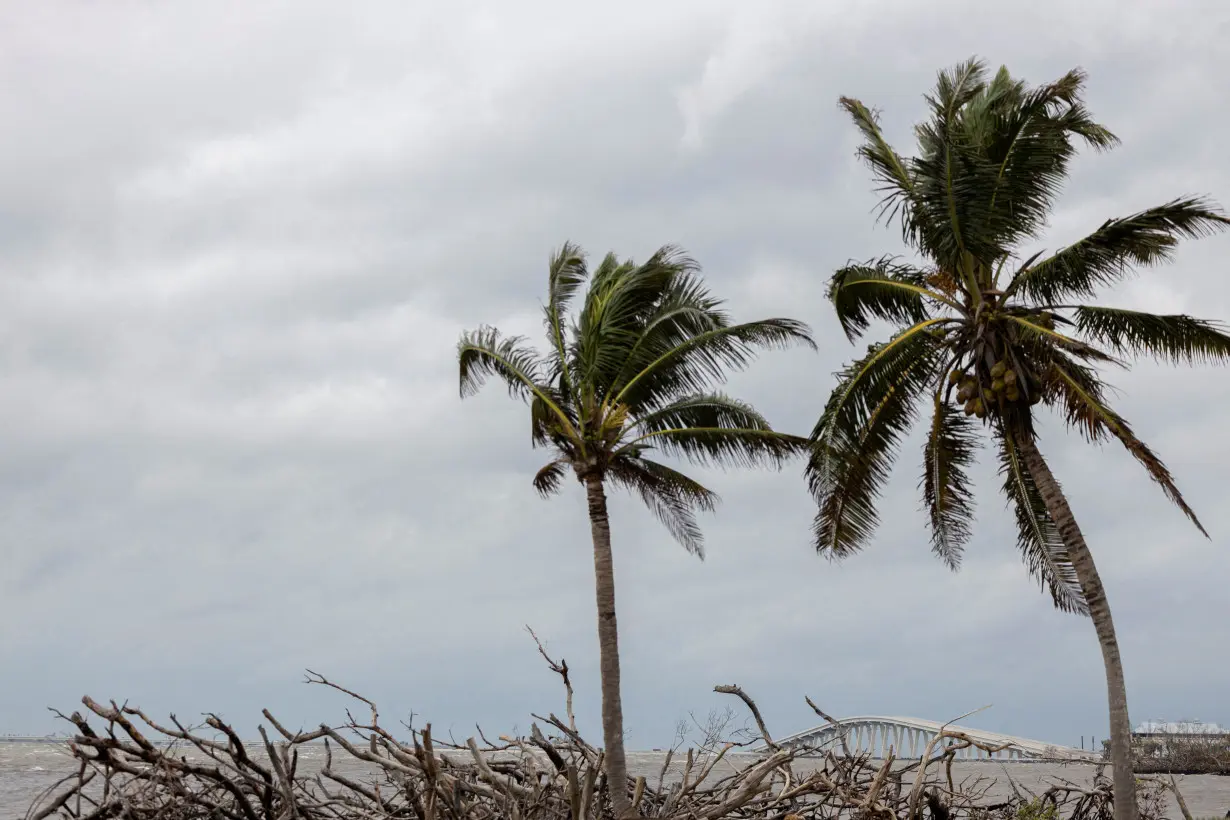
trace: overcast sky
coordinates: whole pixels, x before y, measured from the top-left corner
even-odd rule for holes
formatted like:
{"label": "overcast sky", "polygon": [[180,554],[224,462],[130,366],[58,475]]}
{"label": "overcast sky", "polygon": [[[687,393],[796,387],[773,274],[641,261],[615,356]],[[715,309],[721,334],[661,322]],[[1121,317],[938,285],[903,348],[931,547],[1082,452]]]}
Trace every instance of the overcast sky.
{"label": "overcast sky", "polygon": [[[300,683],[309,666],[379,700],[390,723],[414,713],[463,739],[480,721],[489,734],[527,728],[530,711],[562,710],[562,692],[522,628],[528,623],[575,671],[582,728],[600,737],[591,550],[581,487],[544,502],[529,485],[545,454],[529,449],[528,411],[496,386],[463,403],[457,396],[457,335],[482,323],[537,335],[548,253],[565,240],[639,259],[666,242],[686,247],[739,320],[786,315],[812,323],[822,350],[768,354],[729,386],[785,430],[810,431],[841,363],[863,349],[845,342],[821,293],[832,270],[847,260],[900,251],[898,231],[875,225],[873,181],[855,159],[856,131],[835,105],[843,93],[882,109],[887,133],[904,153],[937,70],[976,54],[1037,84],[1084,66],[1091,110],[1124,140],[1111,154],[1081,154],[1046,241],[1053,249],[1108,219],[1191,192],[1230,202],[1225,140],[1230,118],[1230,7],[1223,0],[981,3],[718,1],[336,3],[6,3],[0,19],[0,430],[0,733],[66,730],[45,708],[74,709],[85,693],[187,718],[215,710],[252,734],[264,706],[294,726],[344,718],[342,697]],[[741,683],[780,735],[815,725],[805,694],[835,715],[901,715],[943,720],[990,703],[971,725],[1067,744],[1107,732],[1102,664],[1090,622],[1056,612],[1023,568],[990,457],[979,468],[979,522],[962,571],[953,575],[931,556],[917,487],[922,447],[912,436],[883,501],[884,521],[873,548],[839,566],[816,557],[808,540],[813,511],[798,464],[779,473],[702,473],[725,500],[705,522],[709,559],[694,560],[632,499],[616,495],[612,511],[629,747],[666,746],[680,717],[728,705],[713,684]],[[1213,538],[1206,542],[1119,447],[1092,448],[1048,422],[1042,440],[1098,560],[1119,629],[1133,718],[1230,720],[1230,509],[1224,504],[1230,449],[1221,415],[1230,394],[1224,369],[1168,370],[1146,363],[1112,377],[1121,409],[1172,468]],[[1230,319],[1230,235],[1186,245],[1172,266],[1147,272],[1107,296],[1106,303]]]}

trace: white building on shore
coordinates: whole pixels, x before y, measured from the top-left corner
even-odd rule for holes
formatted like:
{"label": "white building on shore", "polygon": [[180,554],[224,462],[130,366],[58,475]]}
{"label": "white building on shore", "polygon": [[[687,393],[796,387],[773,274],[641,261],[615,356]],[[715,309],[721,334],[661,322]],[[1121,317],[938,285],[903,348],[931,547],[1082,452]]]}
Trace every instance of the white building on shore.
{"label": "white building on shore", "polygon": [[1133,734],[1139,736],[1171,736],[1190,737],[1213,736],[1230,736],[1230,728],[1222,727],[1216,723],[1208,723],[1197,720],[1164,721],[1148,720],[1136,727]]}

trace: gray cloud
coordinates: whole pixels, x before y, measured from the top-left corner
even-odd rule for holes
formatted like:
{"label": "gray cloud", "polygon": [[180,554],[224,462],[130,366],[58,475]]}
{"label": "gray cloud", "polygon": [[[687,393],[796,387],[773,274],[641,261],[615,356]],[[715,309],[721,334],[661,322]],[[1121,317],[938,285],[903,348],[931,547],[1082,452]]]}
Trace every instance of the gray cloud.
{"label": "gray cloud", "polygon": [[[1223,148],[1228,11],[1207,3],[1035,3],[1009,10],[957,1],[923,7],[898,0],[849,9],[801,3],[630,3],[605,12],[558,2],[523,3],[515,16],[490,4],[388,5],[360,16],[325,3],[183,7],[5,11],[0,66],[15,81],[0,91],[0,262],[0,665],[11,673],[0,706],[0,730],[55,729],[43,706],[70,707],[82,693],[128,698],[154,712],[219,710],[251,730],[262,706],[307,724],[341,714],[336,698],[295,684],[309,666],[379,698],[390,716],[416,712],[458,732],[525,725],[530,710],[559,709],[560,694],[520,627],[527,622],[576,668],[583,723],[596,732],[597,696],[588,533],[578,489],[545,503],[528,486],[542,455],[529,450],[525,413],[495,386],[471,401],[457,399],[453,353],[458,332],[484,322],[536,336],[546,253],[565,239],[640,258],[667,241],[686,247],[739,317],[790,315],[813,323],[823,352],[772,353],[730,385],[786,429],[809,430],[839,365],[853,353],[821,301],[826,275],[845,260],[900,250],[896,232],[874,224],[875,194],[835,98],[848,93],[882,109],[891,138],[904,150],[936,70],[976,52],[1040,82],[1080,64],[1090,72],[1090,106],[1125,142],[1110,155],[1082,155],[1046,245],[1067,243],[1106,219],[1189,191],[1230,198]],[[904,447],[875,550],[837,566],[816,559],[807,542],[812,510],[797,468],[775,473],[700,473],[723,495],[703,565],[682,552],[633,500],[616,496],[613,509],[630,744],[665,745],[679,716],[721,704],[711,685],[736,680],[755,695],[780,733],[810,725],[805,693],[833,712],[949,717],[993,701],[977,725],[1064,742],[1104,730],[1101,666],[1089,624],[1054,612],[1024,574],[990,460],[978,467],[980,524],[962,572],[952,575],[930,556],[917,494],[918,437]],[[1230,520],[1219,503],[1229,454],[1218,411],[1229,394],[1222,370],[1173,371],[1147,363],[1116,377],[1122,409],[1173,468],[1214,538],[1201,540],[1122,451],[1091,448],[1049,423],[1043,441],[1094,545],[1121,631],[1134,715],[1227,720],[1224,599]],[[1184,247],[1173,266],[1144,274],[1115,293],[1116,303],[1230,316],[1224,237]]]}

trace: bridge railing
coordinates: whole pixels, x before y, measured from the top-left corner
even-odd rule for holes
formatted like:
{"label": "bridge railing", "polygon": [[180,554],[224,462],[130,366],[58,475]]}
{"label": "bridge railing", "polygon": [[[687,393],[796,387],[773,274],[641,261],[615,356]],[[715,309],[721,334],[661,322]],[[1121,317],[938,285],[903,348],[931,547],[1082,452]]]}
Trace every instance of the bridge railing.
{"label": "bridge railing", "polygon": [[[842,737],[851,754],[867,754],[882,759],[891,751],[898,758],[919,759],[929,744],[946,726],[930,721],[896,718],[848,718],[778,740],[777,745],[823,752],[842,750]],[[951,749],[955,757],[962,760],[1095,760],[1101,758],[1096,753],[997,733],[948,725],[947,730],[962,732],[982,746],[1001,747],[992,752],[975,746],[966,746],[954,738],[943,738],[932,750],[933,755]],[[764,751],[766,747],[760,746],[755,751]]]}

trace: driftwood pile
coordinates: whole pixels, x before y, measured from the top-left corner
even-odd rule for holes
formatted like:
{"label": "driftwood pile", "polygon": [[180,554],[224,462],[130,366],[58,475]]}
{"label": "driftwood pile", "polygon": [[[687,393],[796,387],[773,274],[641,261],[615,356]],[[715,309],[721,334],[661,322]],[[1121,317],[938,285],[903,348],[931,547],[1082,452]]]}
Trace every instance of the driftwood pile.
{"label": "driftwood pile", "polygon": [[[460,744],[435,738],[429,724],[398,739],[381,725],[375,703],[309,671],[307,681],[341,691],[370,708],[370,719],[359,722],[348,712],[345,724],[306,732],[289,732],[267,709],[262,712],[276,736],[260,727],[262,746],[246,747],[231,727],[211,714],[200,727],[188,727],[171,715],[169,726],[157,723],[137,708],[83,698],[87,714],[60,715],[77,727],[69,747],[78,771],[43,794],[27,812],[27,820],[61,817],[73,820],[374,820],[381,817],[414,820],[602,820],[611,816],[602,752],[585,741],[575,728],[567,665],[547,659],[568,688],[566,719],[536,715],[528,737],[472,738]],[[782,748],[773,742],[753,701],[736,685],[716,689],[740,697],[751,711],[768,752],[749,763],[732,764],[732,752],[747,744],[711,736],[683,752],[671,751],[656,778],[637,777],[622,785],[631,794],[636,818],[803,820],[837,818],[894,820],[976,818],[1111,820],[1111,785],[1101,778],[1092,790],[1067,783],[1035,795],[1018,788],[1010,800],[988,798],[991,779],[954,784],[951,765],[957,749],[980,745],[958,730],[941,733],[950,746],[919,761],[874,761],[840,747],[824,751]],[[1145,820],[1161,817],[1161,793],[1169,785],[1159,781],[1144,786],[1141,809]]]}

